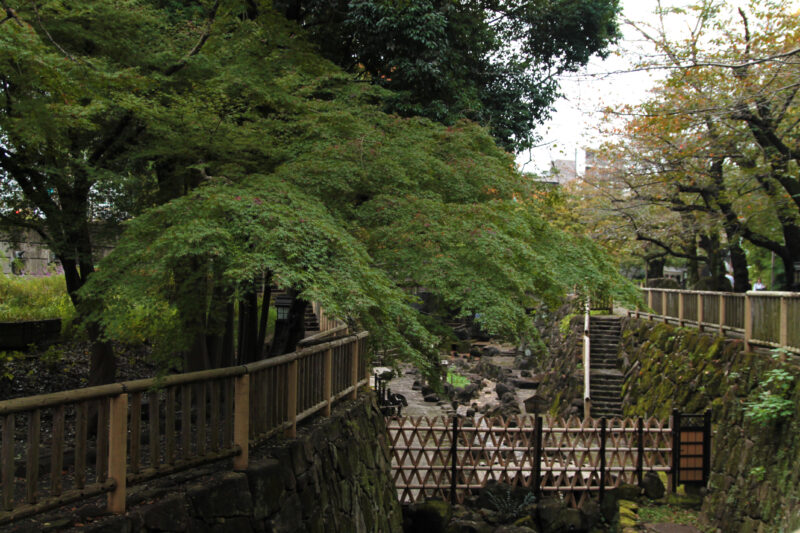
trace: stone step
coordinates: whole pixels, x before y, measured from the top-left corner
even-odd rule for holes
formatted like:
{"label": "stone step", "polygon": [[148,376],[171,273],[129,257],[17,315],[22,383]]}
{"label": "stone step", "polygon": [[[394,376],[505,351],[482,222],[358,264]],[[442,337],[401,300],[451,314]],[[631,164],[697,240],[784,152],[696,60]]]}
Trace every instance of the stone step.
{"label": "stone step", "polygon": [[618,405],[599,403],[592,402],[592,413],[602,412],[609,413],[609,412],[622,414],[622,407]]}
{"label": "stone step", "polygon": [[622,412],[621,404],[615,402],[595,402],[593,399],[592,404],[592,410],[595,410],[595,407],[597,410],[616,411]]}
{"label": "stone step", "polygon": [[595,384],[606,387],[618,387],[621,389],[622,385],[622,381],[604,380],[598,379],[593,376],[591,378],[591,386],[595,387]]}
{"label": "stone step", "polygon": [[611,383],[596,381],[593,380],[590,384],[592,390],[598,390],[602,392],[611,391],[620,392],[622,388],[620,384],[615,383]]}
{"label": "stone step", "polygon": [[596,400],[602,402],[621,403],[621,397],[619,393],[609,393],[598,391],[592,388],[591,392],[591,396],[592,400]]}
{"label": "stone step", "polygon": [[619,358],[616,354],[610,355],[612,354],[601,355],[603,354],[591,354],[591,365],[594,366],[595,364],[606,363],[611,363],[616,364]]}
{"label": "stone step", "polygon": [[603,411],[603,412],[592,410],[592,418],[597,419],[606,419],[619,418],[623,418],[623,414],[621,411],[617,412],[607,412]]}

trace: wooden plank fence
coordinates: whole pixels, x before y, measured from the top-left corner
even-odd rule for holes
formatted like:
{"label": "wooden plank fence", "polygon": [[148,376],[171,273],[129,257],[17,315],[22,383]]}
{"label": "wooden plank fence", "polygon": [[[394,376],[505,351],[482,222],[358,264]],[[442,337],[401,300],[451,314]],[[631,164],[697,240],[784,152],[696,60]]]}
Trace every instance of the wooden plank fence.
{"label": "wooden plank fence", "polygon": [[[561,494],[571,506],[580,507],[594,493],[602,499],[605,492],[625,483],[639,483],[646,472],[669,472],[677,476],[682,467],[692,474],[673,478],[677,482],[707,482],[710,457],[710,416],[701,417],[705,425],[697,441],[695,427],[691,424],[684,430],[692,436],[685,437],[678,413],[668,421],[641,418],[613,419],[571,418],[567,420],[530,415],[521,415],[508,419],[497,418],[395,417],[387,419],[395,482],[400,502],[405,504],[431,499],[448,499],[453,503],[463,502],[465,497],[475,494],[491,480],[529,488],[537,496]],[[676,443],[700,447],[699,480],[695,474],[698,463],[694,448],[685,451],[686,464],[677,463]]]}
{"label": "wooden plank fence", "polygon": [[652,312],[640,310],[628,311],[629,316],[634,315],[638,318],[643,315],[651,320],[656,319],[682,326],[691,325],[702,330],[716,330],[721,334],[735,331],[743,336],[746,350],[751,349],[751,345],[773,348],[782,348],[795,353],[800,353],[800,292],[750,291],[743,293],[735,293],[670,289],[642,288],[643,297]]}
{"label": "wooden plank fence", "polygon": [[332,404],[343,398],[355,398],[358,388],[369,383],[366,365],[366,331],[254,363],[213,370],[174,375],[159,379],[144,379],[4,401],[0,402],[0,479],[0,525],[76,501],[107,493],[109,511],[124,513],[126,486],[232,456],[235,470],[247,468],[249,447],[280,434],[295,437],[297,423],[317,413],[330,414]]}

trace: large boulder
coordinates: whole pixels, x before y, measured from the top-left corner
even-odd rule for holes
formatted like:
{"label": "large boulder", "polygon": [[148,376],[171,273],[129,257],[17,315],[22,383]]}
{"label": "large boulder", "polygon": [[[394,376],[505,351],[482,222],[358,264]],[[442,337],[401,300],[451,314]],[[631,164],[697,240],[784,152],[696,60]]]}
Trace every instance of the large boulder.
{"label": "large boulder", "polygon": [[640,485],[640,487],[644,490],[644,494],[650,499],[659,499],[663,497],[665,493],[665,488],[663,483],[657,473],[653,472],[647,472],[644,476]]}
{"label": "large boulder", "polygon": [[448,502],[436,500],[430,500],[426,502],[403,507],[403,529],[404,533],[445,533],[449,522],[452,516],[452,507]]}
{"label": "large boulder", "polygon": [[500,400],[503,396],[503,395],[510,392],[513,392],[513,388],[505,383],[502,382],[498,382],[495,388],[495,392]]}
{"label": "large boulder", "polygon": [[481,355],[485,357],[490,357],[498,355],[500,353],[499,349],[493,346],[488,346],[484,348],[483,347],[482,353]]}

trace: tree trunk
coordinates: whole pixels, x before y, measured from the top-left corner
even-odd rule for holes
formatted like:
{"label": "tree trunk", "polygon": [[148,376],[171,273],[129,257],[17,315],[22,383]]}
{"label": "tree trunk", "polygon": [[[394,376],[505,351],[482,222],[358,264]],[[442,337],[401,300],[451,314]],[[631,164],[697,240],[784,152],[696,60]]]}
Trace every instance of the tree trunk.
{"label": "tree trunk", "polygon": [[64,270],[67,291],[77,311],[76,321],[83,323],[91,343],[89,373],[87,385],[92,386],[113,383],[116,377],[116,358],[111,343],[101,340],[101,327],[97,322],[88,320],[87,316],[91,303],[79,300],[77,292],[84,284],[89,275],[93,272],[93,267],[90,262],[82,261],[80,263],[71,257],[58,256]]}
{"label": "tree trunk", "polygon": [[720,242],[720,235],[713,234],[711,235],[701,235],[699,239],[699,246],[705,251],[707,259],[706,263],[709,270],[709,276],[711,281],[709,289],[719,291],[732,291],[732,285],[725,276],[726,270]]}
{"label": "tree trunk", "polygon": [[243,296],[239,303],[239,335],[240,341],[239,346],[238,359],[239,363],[248,363],[258,360],[257,354],[258,330],[258,304],[255,283],[252,283],[249,289]]}
{"label": "tree trunk", "polygon": [[222,365],[222,358],[224,339],[226,329],[229,292],[223,288],[220,283],[215,283],[212,293],[208,314],[206,320],[206,341],[209,358],[210,368],[220,368]]}
{"label": "tree trunk", "polygon": [[728,236],[729,240],[728,250],[730,254],[734,280],[733,292],[745,292],[750,289],[749,274],[747,266],[747,259],[744,251],[738,241],[738,236]]}
{"label": "tree trunk", "polygon": [[110,342],[100,340],[100,336],[101,328],[93,322],[85,325],[91,342],[90,369],[87,386],[93,386],[106,384],[115,382],[117,365],[116,358],[112,346]]}
{"label": "tree trunk", "polygon": [[798,270],[795,265],[800,264],[800,226],[790,226],[784,225],[783,230],[785,242],[785,253],[781,255],[783,261],[785,274],[784,286],[784,290],[800,291],[800,279],[796,279]]}
{"label": "tree trunk", "polygon": [[261,360],[264,356],[265,343],[268,325],[271,293],[272,272],[267,272],[264,277],[264,287],[262,299],[261,313],[257,345],[257,359]]}
{"label": "tree trunk", "polygon": [[233,366],[235,363],[234,337],[235,339],[235,323],[234,319],[235,309],[233,302],[228,302],[225,314],[225,327],[224,334],[222,338],[222,346],[220,354],[220,367],[224,367]]}
{"label": "tree trunk", "polygon": [[664,267],[666,261],[664,257],[657,257],[645,260],[647,261],[646,278],[649,280],[657,278],[664,278]]}

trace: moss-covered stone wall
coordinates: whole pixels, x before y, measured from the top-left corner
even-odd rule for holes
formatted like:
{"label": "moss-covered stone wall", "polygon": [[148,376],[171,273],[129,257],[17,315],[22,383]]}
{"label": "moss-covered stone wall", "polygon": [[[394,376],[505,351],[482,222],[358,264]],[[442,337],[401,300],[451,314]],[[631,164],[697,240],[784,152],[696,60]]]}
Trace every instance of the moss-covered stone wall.
{"label": "moss-covered stone wall", "polygon": [[[138,497],[143,505],[133,505],[125,514],[101,518],[90,524],[78,523],[70,516],[52,522],[45,530],[66,529],[91,533],[151,533],[167,531],[193,533],[402,533],[402,514],[393,481],[385,420],[376,405],[374,395],[368,392],[357,400],[340,404],[330,417],[318,419],[299,428],[297,439],[285,439],[252,450],[249,468],[243,472],[232,472],[228,463],[218,465],[202,478],[183,483],[176,479],[165,479]],[[12,531],[42,531],[40,522],[30,520],[12,527]]]}
{"label": "moss-covered stone wall", "polygon": [[534,372],[542,378],[536,394],[546,405],[550,405],[549,413],[555,416],[582,416],[583,392],[582,344],[584,320],[583,315],[575,311],[574,305],[568,304],[548,315],[537,324],[547,350],[537,358]]}
{"label": "moss-covered stone wall", "polygon": [[[793,531],[800,526],[800,420],[797,415],[800,402],[800,370],[790,355],[774,358],[768,353],[745,353],[742,341],[726,339],[692,329],[626,318],[623,322],[623,343],[621,353],[626,380],[624,387],[626,415],[667,417],[673,408],[689,413],[699,413],[712,408],[713,431],[711,472],[708,489],[702,508],[705,519],[724,532]],[[763,391],[779,392],[774,385],[765,382],[778,369],[789,381],[786,393],[777,395],[792,402],[789,416],[774,416],[763,423],[745,415],[747,408],[760,398]]]}

